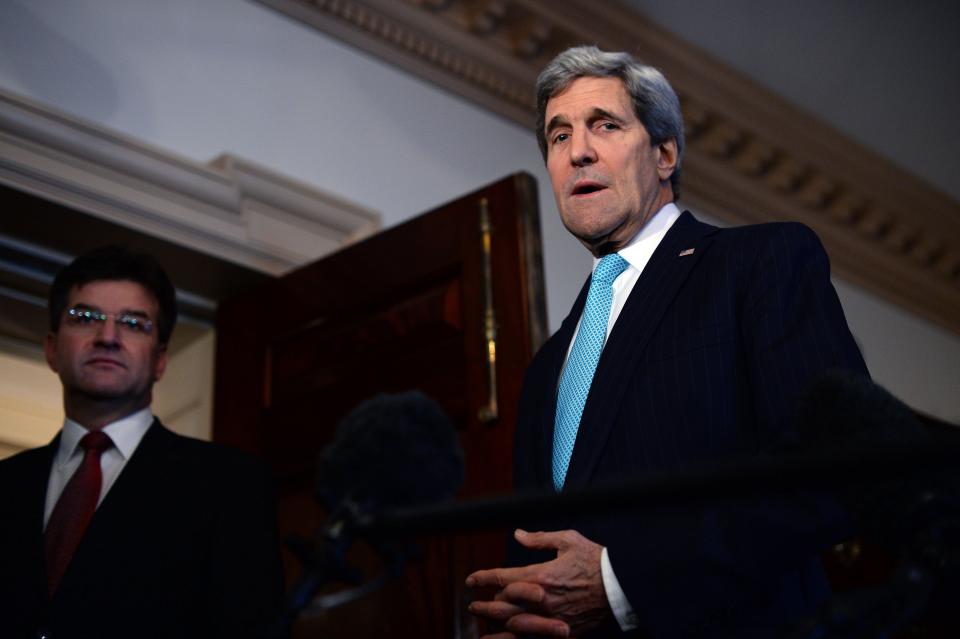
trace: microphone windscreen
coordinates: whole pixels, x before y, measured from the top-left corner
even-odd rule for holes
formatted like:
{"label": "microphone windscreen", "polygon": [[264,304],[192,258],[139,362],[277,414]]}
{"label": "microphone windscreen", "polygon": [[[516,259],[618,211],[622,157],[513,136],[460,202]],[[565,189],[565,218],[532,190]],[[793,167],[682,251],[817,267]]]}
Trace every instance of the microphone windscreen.
{"label": "microphone windscreen", "polygon": [[368,512],[386,508],[411,506],[436,502],[453,497],[464,480],[464,455],[456,429],[441,407],[418,390],[397,394],[380,394],[360,404],[339,423],[333,441],[320,454],[316,484],[316,496],[331,509],[348,499]]}
{"label": "microphone windscreen", "polygon": [[925,441],[926,433],[909,407],[864,375],[844,370],[833,370],[823,374],[812,382],[798,404],[797,415],[797,444],[801,450],[820,451],[857,446],[913,444]]}
{"label": "microphone windscreen", "polygon": [[[901,451],[905,454],[917,451],[932,450],[938,445],[917,418],[913,410],[868,378],[845,371],[833,371],[823,376],[810,386],[798,409],[799,448],[805,452],[852,451],[866,455],[878,451]],[[940,466],[924,466],[907,458],[900,463],[894,460],[884,478],[837,484],[835,495],[859,520],[866,536],[888,548],[897,549],[915,543],[919,535],[944,529],[944,522],[960,521],[960,492],[956,475]]]}

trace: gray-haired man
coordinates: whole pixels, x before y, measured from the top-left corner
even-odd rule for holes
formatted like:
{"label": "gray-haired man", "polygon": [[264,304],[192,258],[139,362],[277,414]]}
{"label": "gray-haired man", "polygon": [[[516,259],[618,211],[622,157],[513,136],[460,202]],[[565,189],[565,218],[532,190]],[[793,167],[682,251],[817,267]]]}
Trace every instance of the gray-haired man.
{"label": "gray-haired man", "polygon": [[[538,77],[538,136],[564,226],[594,255],[594,270],[560,330],[545,344],[527,370],[517,429],[514,472],[517,489],[580,489],[603,482],[761,453],[791,435],[793,406],[809,381],[830,368],[867,372],[830,282],[828,260],[814,233],[799,224],[771,224],[723,230],[701,223],[675,205],[684,140],[679,100],[661,73],[626,54],[579,47],[562,52]],[[695,507],[644,509],[608,517],[567,517],[556,522],[555,532],[517,532],[511,562],[520,567],[477,571],[466,580],[469,586],[498,588],[494,600],[473,602],[472,612],[505,624],[504,636],[535,634],[558,636],[628,632],[657,637],[726,636],[770,638],[807,616],[830,594],[816,555],[847,531],[846,519],[828,500],[795,496],[788,500],[713,503]]]}

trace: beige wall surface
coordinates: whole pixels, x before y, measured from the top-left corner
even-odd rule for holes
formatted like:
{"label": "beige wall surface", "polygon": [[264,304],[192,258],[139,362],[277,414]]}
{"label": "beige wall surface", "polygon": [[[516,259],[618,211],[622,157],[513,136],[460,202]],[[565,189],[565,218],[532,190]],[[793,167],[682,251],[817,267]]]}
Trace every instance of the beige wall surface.
{"label": "beige wall surface", "polygon": [[39,348],[32,349],[20,348],[13,352],[8,347],[0,350],[0,457],[5,457],[20,450],[44,445],[52,439],[62,424],[63,414],[59,380],[48,367]]}
{"label": "beige wall surface", "polygon": [[[56,435],[63,422],[61,388],[58,378],[48,367],[39,348],[5,342],[0,344],[0,459],[25,449],[45,445]],[[211,435],[213,366],[215,334],[209,331],[173,352],[164,379],[154,387],[153,411],[170,429],[185,435],[209,440]]]}
{"label": "beige wall surface", "polygon": [[178,433],[210,441],[212,434],[214,357],[216,340],[214,330],[209,330],[179,350],[171,357],[166,374],[154,389],[153,411],[167,427]]}

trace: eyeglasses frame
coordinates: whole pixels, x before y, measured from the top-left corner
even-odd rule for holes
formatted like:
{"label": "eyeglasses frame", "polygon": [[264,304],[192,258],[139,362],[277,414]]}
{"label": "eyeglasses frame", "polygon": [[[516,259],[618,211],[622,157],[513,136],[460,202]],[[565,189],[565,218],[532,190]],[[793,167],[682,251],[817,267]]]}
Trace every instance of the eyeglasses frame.
{"label": "eyeglasses frame", "polygon": [[107,319],[112,319],[116,325],[133,334],[147,336],[151,334],[154,326],[154,322],[130,313],[106,313],[94,308],[72,307],[66,310],[66,315],[73,320],[71,325],[79,328],[105,325]]}

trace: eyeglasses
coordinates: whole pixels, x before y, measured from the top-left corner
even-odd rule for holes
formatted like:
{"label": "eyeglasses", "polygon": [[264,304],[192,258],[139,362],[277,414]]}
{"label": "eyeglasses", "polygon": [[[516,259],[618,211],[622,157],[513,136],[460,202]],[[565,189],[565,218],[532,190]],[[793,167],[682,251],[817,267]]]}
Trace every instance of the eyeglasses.
{"label": "eyeglasses", "polygon": [[74,307],[67,310],[67,322],[72,326],[80,328],[91,328],[103,326],[108,318],[112,318],[116,325],[124,331],[138,335],[149,335],[153,327],[153,321],[128,313],[112,314],[102,312],[96,309]]}

